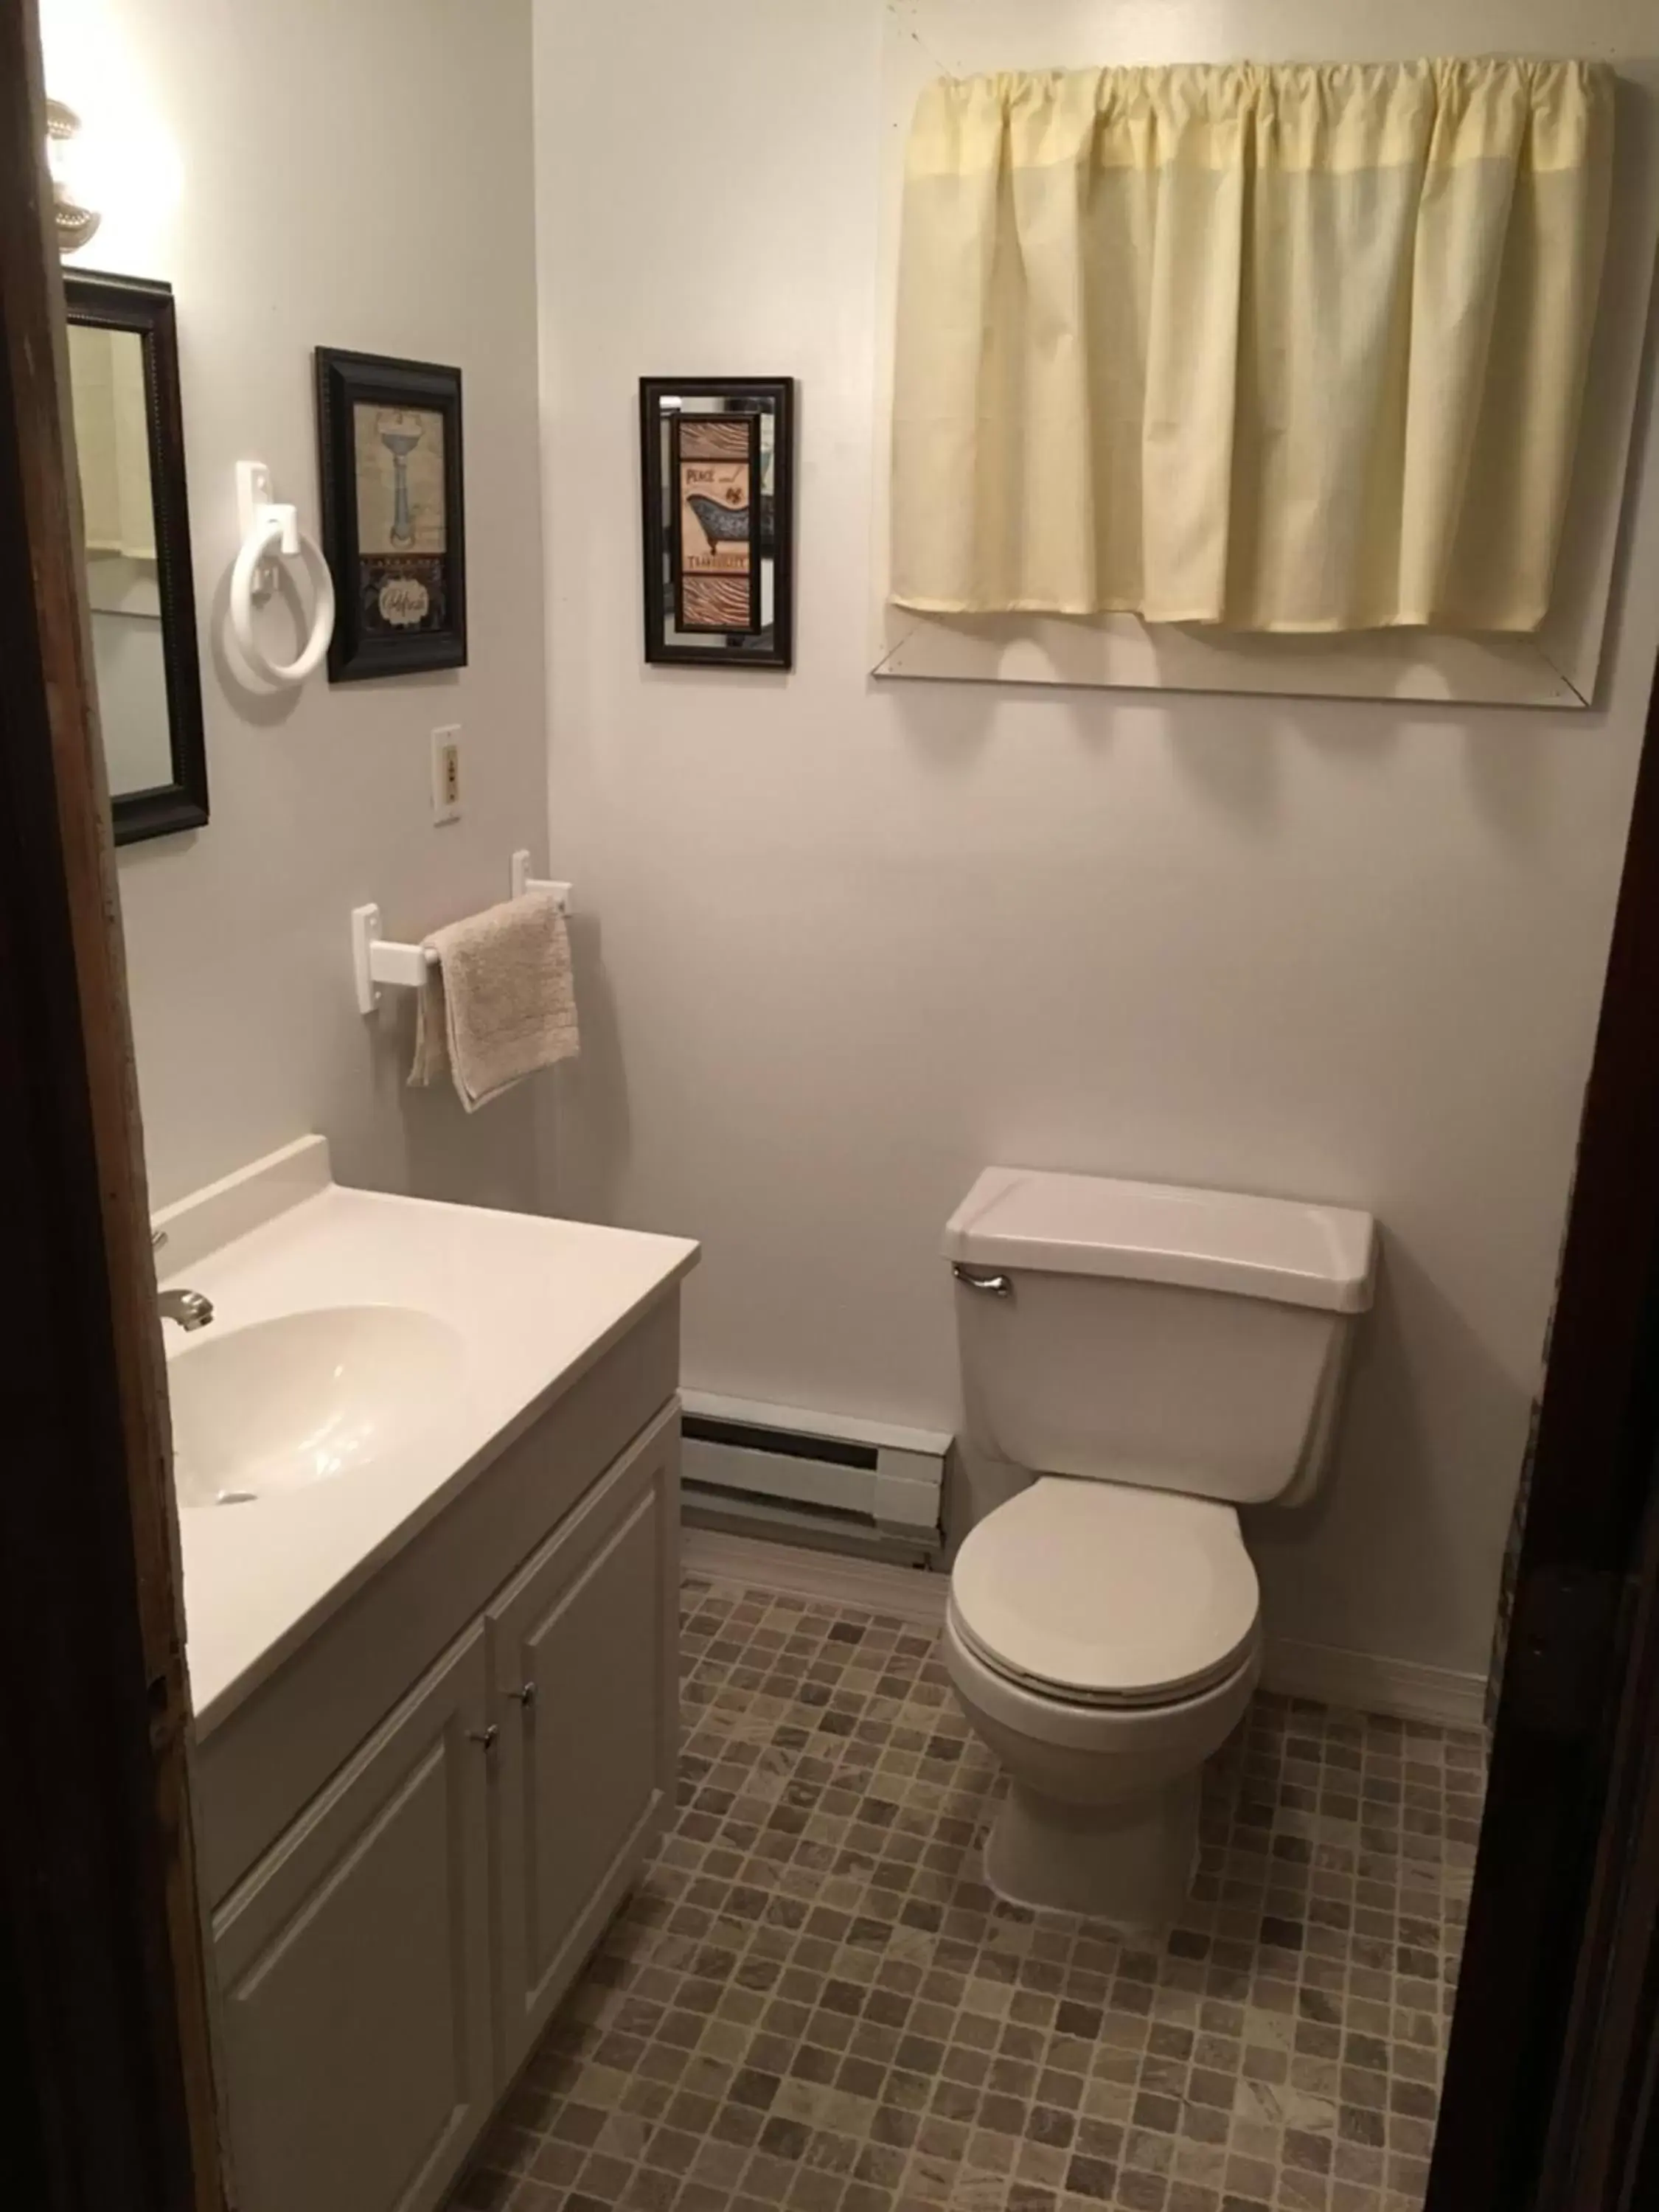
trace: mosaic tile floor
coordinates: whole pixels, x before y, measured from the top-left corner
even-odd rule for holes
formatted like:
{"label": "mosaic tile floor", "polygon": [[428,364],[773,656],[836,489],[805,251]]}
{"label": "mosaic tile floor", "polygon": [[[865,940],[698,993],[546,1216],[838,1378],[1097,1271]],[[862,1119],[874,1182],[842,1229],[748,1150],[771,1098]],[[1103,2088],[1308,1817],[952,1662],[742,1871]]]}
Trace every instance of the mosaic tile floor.
{"label": "mosaic tile floor", "polygon": [[1200,1878],[1181,1922],[1159,1951],[1125,1946],[1093,1923],[1002,1906],[981,1886],[978,1844],[997,1802],[998,1774],[958,1714],[928,1632],[866,1611],[720,1585],[687,1583],[684,1611],[684,1747],[678,1822],[556,2019],[455,2199],[471,2212],[1419,2212],[1484,1780],[1480,1737],[1262,1697],[1209,1774]]}

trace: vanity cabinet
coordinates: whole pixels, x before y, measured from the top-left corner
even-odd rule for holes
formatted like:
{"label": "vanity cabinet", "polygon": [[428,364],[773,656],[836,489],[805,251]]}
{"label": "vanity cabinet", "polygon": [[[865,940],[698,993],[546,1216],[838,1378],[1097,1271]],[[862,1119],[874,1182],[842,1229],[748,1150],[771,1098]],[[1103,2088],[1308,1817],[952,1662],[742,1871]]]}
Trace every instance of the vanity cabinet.
{"label": "vanity cabinet", "polygon": [[495,1772],[495,1887],[501,1942],[497,1990],[500,2046],[505,2075],[515,2073],[617,1904],[647,1844],[665,1820],[674,1785],[678,1732],[677,1420],[659,1425],[526,1565],[489,1612],[490,1674],[502,1730]]}
{"label": "vanity cabinet", "polygon": [[495,2102],[489,1927],[489,1795],[482,1737],[489,1695],[483,1624],[453,1648],[235,1893],[216,1927],[235,2176],[247,2212],[358,2212],[437,2203]]}
{"label": "vanity cabinet", "polygon": [[[453,2185],[482,2129],[647,1856],[672,1805],[678,1731],[678,1404],[671,1399],[596,1479],[548,1485],[567,1510],[527,1555],[507,1560],[489,1595],[418,1681],[228,1892],[214,1916],[234,2177],[243,2212],[432,2212]],[[250,1715],[225,1770],[303,1771],[307,1718],[279,1680],[264,1710]],[[454,1535],[441,1519],[413,1540],[430,1555],[420,1589],[446,1586],[428,1571]],[[404,1603],[370,1619],[376,1652],[410,1621]],[[520,1449],[533,1467],[558,1440],[532,1431]],[[310,1701],[318,1684],[302,1669],[295,1677]]]}

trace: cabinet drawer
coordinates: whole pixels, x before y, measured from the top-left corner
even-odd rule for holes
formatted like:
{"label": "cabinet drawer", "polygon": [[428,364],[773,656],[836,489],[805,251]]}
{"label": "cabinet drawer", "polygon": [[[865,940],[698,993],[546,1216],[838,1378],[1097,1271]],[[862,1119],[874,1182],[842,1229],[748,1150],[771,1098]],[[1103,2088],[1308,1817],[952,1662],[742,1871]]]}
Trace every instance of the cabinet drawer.
{"label": "cabinet drawer", "polygon": [[678,1474],[679,1426],[677,1406],[652,1425],[553,1539],[529,1560],[487,1613],[494,1714],[504,1729],[497,1753],[496,1881],[501,1938],[498,2029],[503,2078],[514,2071],[654,1842],[672,1802],[678,1745]]}
{"label": "cabinet drawer", "polygon": [[234,2173],[244,2212],[423,2212],[440,2203],[494,2102],[488,1900],[488,1756],[480,1741],[489,1700],[482,1622],[450,1650],[221,1909],[215,1919]]}

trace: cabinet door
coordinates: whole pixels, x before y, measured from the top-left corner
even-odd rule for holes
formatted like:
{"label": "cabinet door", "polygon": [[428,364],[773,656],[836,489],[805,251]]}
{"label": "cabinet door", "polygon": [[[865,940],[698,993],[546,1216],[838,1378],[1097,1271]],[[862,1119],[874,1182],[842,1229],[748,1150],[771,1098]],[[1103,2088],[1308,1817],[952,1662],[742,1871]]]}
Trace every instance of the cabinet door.
{"label": "cabinet door", "polygon": [[480,1741],[489,1701],[482,1622],[433,1670],[226,1902],[215,1919],[234,2173],[244,2212],[423,2212],[441,2201],[493,2103],[488,1889],[489,1751]]}
{"label": "cabinet door", "polygon": [[504,2074],[513,2073],[649,1851],[672,1802],[678,1741],[678,1406],[648,1428],[503,1593],[489,1613],[495,1713],[503,1723],[498,1772],[497,1875],[501,1938],[499,2018]]}

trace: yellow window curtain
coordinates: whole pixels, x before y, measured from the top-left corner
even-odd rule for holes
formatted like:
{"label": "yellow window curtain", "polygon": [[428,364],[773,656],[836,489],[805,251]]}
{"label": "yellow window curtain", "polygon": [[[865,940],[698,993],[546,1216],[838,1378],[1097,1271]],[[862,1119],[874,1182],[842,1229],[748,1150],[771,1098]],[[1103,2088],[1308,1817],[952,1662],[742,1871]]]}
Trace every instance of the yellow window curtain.
{"label": "yellow window curtain", "polygon": [[908,148],[900,268],[894,416],[891,597],[934,612],[1132,611],[1152,621],[1217,623],[1246,630],[1334,631],[1403,624],[1527,632],[1546,614],[1573,453],[1605,236],[1612,134],[1611,75],[1600,64],[1479,58],[1378,65],[1123,69],[939,81],[921,98]]}

